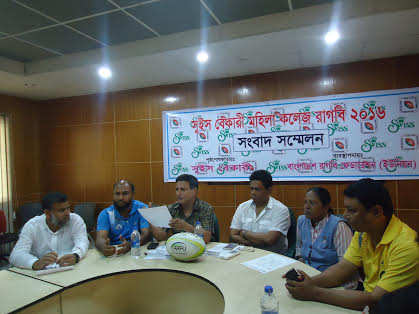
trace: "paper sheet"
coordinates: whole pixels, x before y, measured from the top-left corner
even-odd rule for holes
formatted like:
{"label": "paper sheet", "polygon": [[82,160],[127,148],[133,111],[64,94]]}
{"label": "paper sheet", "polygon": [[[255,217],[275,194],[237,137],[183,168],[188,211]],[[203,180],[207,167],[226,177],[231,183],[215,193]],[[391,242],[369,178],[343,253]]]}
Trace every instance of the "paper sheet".
{"label": "paper sheet", "polygon": [[170,228],[168,224],[169,222],[172,218],[168,209],[167,206],[157,206],[159,207],[143,208],[139,209],[140,214],[145,218],[148,222],[157,227],[161,227]]}
{"label": "paper sheet", "polygon": [[270,254],[246,262],[240,263],[250,268],[258,271],[262,273],[267,273],[283,267],[296,262],[296,260],[276,254]]}
{"label": "paper sheet", "polygon": [[144,259],[149,260],[155,260],[170,259],[170,256],[168,252],[167,251],[165,246],[159,246],[159,247],[153,250],[147,250],[149,251],[145,252],[145,256]]}

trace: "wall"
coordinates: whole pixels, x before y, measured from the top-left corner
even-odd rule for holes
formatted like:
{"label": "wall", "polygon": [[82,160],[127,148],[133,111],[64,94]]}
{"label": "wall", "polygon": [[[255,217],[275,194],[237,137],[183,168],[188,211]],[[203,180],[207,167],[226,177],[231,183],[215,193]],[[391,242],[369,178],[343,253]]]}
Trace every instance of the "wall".
{"label": "wall", "polygon": [[[112,185],[118,179],[130,179],[136,186],[136,198],[145,202],[151,201],[161,204],[169,204],[175,200],[175,184],[163,182],[162,160],[162,111],[175,109],[225,105],[270,100],[411,87],[419,87],[419,55],[337,65],[321,68],[310,68],[205,81],[201,90],[195,82],[124,91],[102,95],[83,96],[43,102],[41,106],[42,178],[42,191],[61,190],[69,194],[73,202],[97,202],[100,209],[108,206],[112,200]],[[229,225],[237,205],[250,198],[247,183],[229,184],[200,183],[199,197],[213,205],[220,223],[222,241],[227,241]],[[343,212],[343,191],[347,182],[320,183],[307,182],[303,183],[279,183],[275,185],[273,195],[295,211],[297,216],[302,213],[304,192],[311,186],[320,185],[328,188],[332,196],[332,206],[339,212]],[[417,230],[419,224],[419,199],[412,196],[412,191],[419,190],[419,180],[404,181],[386,181],[399,217]],[[164,98],[170,95],[179,97],[179,102],[172,104],[165,103]],[[245,86],[250,92],[244,96],[239,95],[236,90]],[[326,78],[330,84],[322,84]]]}
{"label": "wall", "polygon": [[26,202],[37,201],[40,199],[40,145],[39,119],[39,107],[36,102],[14,97],[0,95],[0,113],[7,114],[10,118],[10,125],[11,147],[13,163],[12,165],[14,174],[13,176],[13,207],[17,210],[20,205]]}

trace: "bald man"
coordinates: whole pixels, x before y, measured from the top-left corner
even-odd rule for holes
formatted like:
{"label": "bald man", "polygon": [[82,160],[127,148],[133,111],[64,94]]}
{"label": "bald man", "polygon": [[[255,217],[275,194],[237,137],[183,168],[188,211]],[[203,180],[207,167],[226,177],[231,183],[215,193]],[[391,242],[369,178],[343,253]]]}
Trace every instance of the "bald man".
{"label": "bald man", "polygon": [[141,233],[141,241],[140,245],[147,243],[150,239],[149,223],[143,218],[138,209],[149,206],[141,202],[133,199],[135,194],[135,187],[131,182],[124,180],[120,180],[114,184],[113,193],[113,205],[101,211],[98,217],[97,227],[96,248],[106,256],[111,256],[115,254],[120,255],[125,254],[131,250],[130,235],[135,228]]}

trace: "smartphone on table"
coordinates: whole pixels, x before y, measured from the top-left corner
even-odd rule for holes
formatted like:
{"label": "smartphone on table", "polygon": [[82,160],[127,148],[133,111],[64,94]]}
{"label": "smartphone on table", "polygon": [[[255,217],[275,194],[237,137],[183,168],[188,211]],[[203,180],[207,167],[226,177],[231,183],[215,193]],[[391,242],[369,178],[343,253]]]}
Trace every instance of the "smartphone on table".
{"label": "smartphone on table", "polygon": [[149,250],[155,249],[159,246],[159,242],[153,242],[151,243],[147,246],[148,251]]}
{"label": "smartphone on table", "polygon": [[286,278],[291,280],[300,282],[304,280],[299,278],[299,276],[301,276],[301,274],[297,272],[294,268],[293,268],[289,270],[285,275]]}
{"label": "smartphone on table", "polygon": [[228,245],[223,248],[223,250],[232,250],[238,246],[240,244],[234,243],[229,243]]}

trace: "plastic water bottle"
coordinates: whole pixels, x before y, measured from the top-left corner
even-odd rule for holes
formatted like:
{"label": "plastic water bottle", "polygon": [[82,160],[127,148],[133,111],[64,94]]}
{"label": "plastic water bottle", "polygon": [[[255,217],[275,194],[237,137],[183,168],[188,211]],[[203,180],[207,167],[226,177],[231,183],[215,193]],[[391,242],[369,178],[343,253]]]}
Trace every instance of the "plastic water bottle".
{"label": "plastic water bottle", "polygon": [[271,286],[266,285],[264,289],[265,293],[262,297],[260,301],[261,313],[264,314],[278,314],[279,301],[278,300],[273,293],[273,289],[272,286]]}
{"label": "plastic water bottle", "polygon": [[195,228],[194,233],[200,237],[203,238],[204,234],[204,231],[199,220],[198,222],[197,220]]}
{"label": "plastic water bottle", "polygon": [[131,234],[131,256],[140,256],[140,242],[141,236],[137,229],[134,229],[132,233]]}

